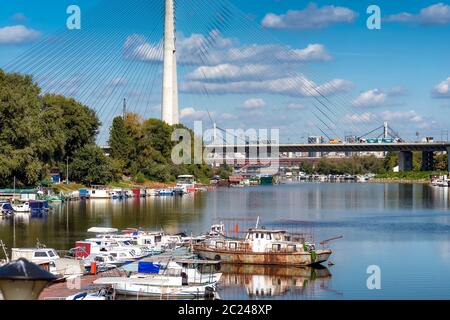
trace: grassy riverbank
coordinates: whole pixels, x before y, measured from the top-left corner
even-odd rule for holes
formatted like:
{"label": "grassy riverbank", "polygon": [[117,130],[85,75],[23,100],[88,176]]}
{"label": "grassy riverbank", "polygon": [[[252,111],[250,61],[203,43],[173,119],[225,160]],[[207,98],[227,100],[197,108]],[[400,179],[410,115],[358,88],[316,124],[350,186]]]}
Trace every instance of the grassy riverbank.
{"label": "grassy riverbank", "polygon": [[407,172],[391,172],[377,175],[370,181],[375,182],[389,182],[420,183],[426,183],[430,182],[430,176],[435,174],[438,175],[446,175],[449,173],[446,171],[431,171],[427,172],[417,171],[411,171]]}

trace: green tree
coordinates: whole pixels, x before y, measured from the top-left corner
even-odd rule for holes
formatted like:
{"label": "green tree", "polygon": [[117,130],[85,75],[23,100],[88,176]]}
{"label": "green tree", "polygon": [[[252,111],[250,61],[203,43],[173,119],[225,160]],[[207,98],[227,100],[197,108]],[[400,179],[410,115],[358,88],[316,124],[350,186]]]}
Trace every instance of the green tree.
{"label": "green tree", "polygon": [[69,169],[71,180],[82,182],[89,185],[96,184],[106,184],[117,179],[119,173],[110,158],[104,155],[102,149],[94,145],[86,145],[77,151],[74,155],[73,160]]}
{"label": "green tree", "polygon": [[59,160],[63,160],[66,156],[70,157],[79,149],[88,144],[94,144],[100,123],[95,113],[95,111],[71,98],[67,98],[60,95],[47,94],[42,97],[42,103],[41,112],[42,122],[46,124],[56,124],[58,129],[64,136],[64,154],[60,155]]}
{"label": "green tree", "polygon": [[129,135],[124,121],[122,117],[117,117],[113,119],[112,126],[110,130],[110,135],[108,143],[111,150],[110,156],[115,159],[121,162],[122,171],[129,167],[130,157],[132,153],[132,149],[133,145],[132,143],[132,139]]}

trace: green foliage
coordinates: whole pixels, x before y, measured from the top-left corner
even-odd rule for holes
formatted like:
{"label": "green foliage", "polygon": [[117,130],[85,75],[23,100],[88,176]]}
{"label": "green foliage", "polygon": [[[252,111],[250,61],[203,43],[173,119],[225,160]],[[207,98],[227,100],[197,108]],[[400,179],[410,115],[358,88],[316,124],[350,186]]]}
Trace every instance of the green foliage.
{"label": "green foliage", "polygon": [[96,133],[100,124],[94,111],[72,99],[58,95],[42,94],[40,88],[33,82],[32,77],[18,74],[9,74],[0,70],[0,186],[11,186],[15,177],[18,186],[29,186],[34,185],[40,180],[44,180],[52,167],[57,167],[64,163],[67,156],[71,157],[75,152],[85,145],[94,142]]}
{"label": "green foliage", "polygon": [[400,180],[423,181],[429,181],[431,175],[444,175],[448,173],[449,172],[443,171],[405,171],[403,172],[389,172],[376,175],[375,178],[377,179]]}
{"label": "green foliage", "polygon": [[[355,156],[350,158],[336,159],[322,158],[317,165],[315,169],[317,173],[328,175],[329,174],[358,174],[377,173],[383,170],[383,160],[372,155],[370,156]],[[305,169],[305,172],[309,173],[309,167],[307,172]]]}
{"label": "green foliage", "polygon": [[440,154],[435,157],[435,166],[436,170],[441,171],[447,171],[448,169],[448,154]]}
{"label": "green foliage", "polygon": [[156,119],[141,119],[137,114],[127,113],[123,121],[118,118],[114,119],[112,128],[111,128],[109,141],[111,149],[111,159],[118,160],[123,164],[122,173],[155,181],[162,182],[170,182],[175,180],[178,175],[187,174],[193,174],[199,181],[206,182],[214,175],[213,169],[204,164],[195,165],[189,164],[175,165],[171,159],[171,153],[173,148],[177,142],[171,140],[172,134],[175,129],[180,128],[188,130],[193,138],[193,132],[189,129],[180,124],[171,126],[160,120]]}
{"label": "green foliage", "polygon": [[388,152],[385,157],[383,166],[385,172],[392,172],[395,167],[398,166],[399,158],[398,153],[390,152]]}
{"label": "green foliage", "polygon": [[71,166],[71,171],[69,174],[70,179],[81,182],[88,185],[97,184],[105,184],[118,178],[119,174],[118,170],[114,166],[112,160],[104,155],[102,149],[94,145],[86,145],[80,149],[74,154]]}
{"label": "green foliage", "polygon": [[129,134],[125,125],[125,120],[121,117],[117,117],[113,119],[112,128],[111,126],[110,135],[108,143],[111,150],[110,156],[118,162],[123,171],[129,164],[130,160],[129,158],[133,151],[132,146],[132,138]]}
{"label": "green foliage", "polygon": [[217,169],[216,170],[215,174],[220,176],[221,179],[228,179],[231,174],[232,176],[233,170],[234,169],[230,166],[226,164],[221,164],[219,168]]}

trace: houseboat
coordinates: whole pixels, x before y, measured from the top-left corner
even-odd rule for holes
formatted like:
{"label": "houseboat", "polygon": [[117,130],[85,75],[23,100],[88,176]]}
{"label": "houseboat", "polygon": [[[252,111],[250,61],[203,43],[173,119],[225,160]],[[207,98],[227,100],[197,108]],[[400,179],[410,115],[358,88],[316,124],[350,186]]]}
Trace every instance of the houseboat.
{"label": "houseboat", "polygon": [[198,254],[202,258],[214,260],[220,260],[224,263],[249,264],[278,265],[282,265],[305,266],[318,264],[327,261],[332,252],[330,249],[316,249],[314,244],[306,242],[302,239],[293,239],[293,236],[282,230],[274,230],[262,228],[249,229],[244,239],[220,238],[215,238],[209,239],[202,243],[193,245],[194,252]]}
{"label": "houseboat", "polygon": [[110,191],[100,186],[92,186],[94,187],[90,190],[89,191],[89,198],[92,199],[109,199],[111,198]]}

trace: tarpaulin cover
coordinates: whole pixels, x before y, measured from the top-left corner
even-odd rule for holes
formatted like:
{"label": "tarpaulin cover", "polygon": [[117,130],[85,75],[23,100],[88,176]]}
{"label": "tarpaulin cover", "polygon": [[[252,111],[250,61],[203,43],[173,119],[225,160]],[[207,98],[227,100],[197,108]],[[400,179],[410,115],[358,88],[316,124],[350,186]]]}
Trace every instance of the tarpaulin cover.
{"label": "tarpaulin cover", "polygon": [[141,273],[158,274],[160,270],[160,266],[159,264],[155,264],[152,262],[150,262],[142,261],[138,263],[138,272]]}

